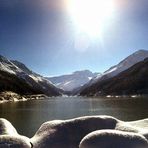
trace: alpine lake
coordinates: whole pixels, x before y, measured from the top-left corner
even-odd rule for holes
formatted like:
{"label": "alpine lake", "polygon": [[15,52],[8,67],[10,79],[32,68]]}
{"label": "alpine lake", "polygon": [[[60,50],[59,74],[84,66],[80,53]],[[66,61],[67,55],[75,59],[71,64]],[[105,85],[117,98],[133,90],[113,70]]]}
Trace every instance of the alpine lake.
{"label": "alpine lake", "polygon": [[43,123],[47,121],[54,120],[60,120],[69,119],[82,116],[101,115],[106,115],[113,116],[121,120],[128,121],[138,120],[146,118],[148,118],[148,97],[124,98],[102,98],[72,97],[53,97],[49,98],[45,98],[40,100],[34,100],[18,102],[11,102],[0,104],[0,117],[9,120],[17,130],[20,134],[30,137],[34,135],[41,125]]}

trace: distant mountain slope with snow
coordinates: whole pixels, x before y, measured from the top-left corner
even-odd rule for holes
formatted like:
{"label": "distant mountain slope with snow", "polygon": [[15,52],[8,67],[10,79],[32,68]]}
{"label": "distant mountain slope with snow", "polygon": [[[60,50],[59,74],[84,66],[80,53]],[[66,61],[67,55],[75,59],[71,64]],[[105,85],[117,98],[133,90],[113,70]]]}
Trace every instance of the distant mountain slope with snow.
{"label": "distant mountain slope with snow", "polygon": [[32,74],[38,76],[42,76],[34,72],[27,67],[26,66],[26,65],[16,60],[10,60],[10,62],[11,62],[19,68],[24,72],[28,74]]}
{"label": "distant mountain slope with snow", "polygon": [[[24,86],[20,84],[23,84],[25,85],[25,88],[23,92],[25,93],[25,89],[27,90],[26,93],[27,93],[30,88],[31,91],[31,89],[35,91],[33,92],[43,93],[49,96],[53,96],[60,95],[60,90],[55,87],[51,82],[38,74],[35,73],[28,68],[22,63],[18,61],[11,61],[6,58],[2,56],[0,56],[0,69],[1,77],[0,81],[1,85],[0,87],[2,90],[7,89],[12,89],[13,92],[13,86],[9,87],[10,83],[11,85],[15,84],[17,86],[17,90],[19,90],[19,87],[23,87]],[[11,77],[13,77],[13,79],[11,82]],[[29,89],[27,89],[27,86],[29,86]],[[21,83],[20,82],[21,80]]]}
{"label": "distant mountain slope with snow", "polygon": [[101,75],[96,77],[91,80],[85,85],[79,89],[76,93],[80,93],[82,91],[86,89],[92,85],[96,83],[99,83],[100,81],[108,79],[113,77],[126,70],[131,67],[137,63],[142,61],[146,58],[148,57],[148,50],[139,50],[137,51],[126,58],[116,65],[110,68]]}
{"label": "distant mountain slope with snow", "polygon": [[144,60],[144,59],[148,57],[148,51],[146,50],[138,50],[138,51],[132,54],[123,60],[118,64],[112,67],[106,71],[105,71],[103,75],[109,75],[107,76],[112,77],[118,74],[123,71],[124,71],[137,63]]}
{"label": "distant mountain slope with snow", "polygon": [[74,89],[84,85],[85,84],[93,78],[97,76],[98,75],[100,74],[98,73],[92,73],[92,72],[88,70],[83,70],[85,71],[77,71],[71,74],[65,75],[54,77],[48,77],[47,79],[49,80],[59,88],[64,90],[67,91],[72,91]]}
{"label": "distant mountain slope with snow", "polygon": [[97,77],[93,79],[92,79],[91,83],[97,82],[100,79],[105,79],[110,78],[115,76],[121,72],[126,70],[137,63],[144,60],[144,59],[148,57],[148,51],[146,50],[139,50],[137,51],[126,58],[116,65],[110,68],[106,71],[99,77]]}
{"label": "distant mountain slope with snow", "polygon": [[91,86],[86,88],[82,91],[81,90],[80,95],[89,96],[93,96],[108,95],[112,96],[117,95],[147,95],[148,93],[148,58],[146,58],[146,59],[137,63],[128,69],[122,72],[115,76],[108,79],[105,79],[96,83],[92,84]]}

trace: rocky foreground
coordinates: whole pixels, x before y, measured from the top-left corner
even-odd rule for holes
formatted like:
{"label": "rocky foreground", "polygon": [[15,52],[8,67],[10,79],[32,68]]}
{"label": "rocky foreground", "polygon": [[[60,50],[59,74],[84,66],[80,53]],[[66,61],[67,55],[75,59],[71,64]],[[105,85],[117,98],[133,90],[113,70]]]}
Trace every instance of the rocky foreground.
{"label": "rocky foreground", "polygon": [[148,119],[130,122],[125,122],[109,116],[88,116],[86,117],[82,117],[69,120],[59,120],[49,121],[41,125],[41,126],[34,136],[31,139],[27,137],[18,134],[16,130],[8,120],[0,118],[0,148],[10,148],[8,147],[16,148],[148,148]]}

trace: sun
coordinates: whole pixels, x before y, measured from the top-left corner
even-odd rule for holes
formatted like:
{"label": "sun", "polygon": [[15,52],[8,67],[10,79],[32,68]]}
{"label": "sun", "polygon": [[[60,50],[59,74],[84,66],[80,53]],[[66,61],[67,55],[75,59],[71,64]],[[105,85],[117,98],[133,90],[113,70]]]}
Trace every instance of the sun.
{"label": "sun", "polygon": [[109,19],[113,14],[115,8],[115,4],[114,4],[113,0],[67,0],[67,4],[68,11],[72,20],[79,30],[88,34],[92,36],[96,36],[100,34],[104,25]]}

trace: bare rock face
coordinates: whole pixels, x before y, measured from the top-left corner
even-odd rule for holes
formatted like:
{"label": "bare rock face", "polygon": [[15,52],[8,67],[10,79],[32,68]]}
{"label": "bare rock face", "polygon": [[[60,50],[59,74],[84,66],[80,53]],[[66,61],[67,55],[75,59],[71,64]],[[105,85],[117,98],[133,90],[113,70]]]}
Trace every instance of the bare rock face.
{"label": "bare rock face", "polygon": [[1,118],[0,119],[0,148],[11,148],[9,147],[14,148],[31,148],[32,146],[31,142],[30,144],[30,139],[24,136],[19,135],[16,130],[10,122],[5,119]]}
{"label": "bare rock face", "polygon": [[118,121],[115,118],[106,116],[89,116],[91,117],[86,117],[76,118],[71,120],[59,121],[56,120],[56,121],[47,122],[42,125],[35,135],[31,140],[35,148],[48,148],[46,147],[55,148],[76,148],[78,147],[81,140],[84,136],[93,131],[103,129],[114,129]]}
{"label": "bare rock face", "polygon": [[79,148],[148,148],[148,140],[147,142],[146,138],[139,134],[127,132],[120,131],[114,130],[100,130],[91,133],[84,137],[80,143],[80,144]]}

